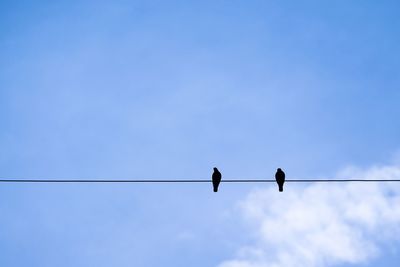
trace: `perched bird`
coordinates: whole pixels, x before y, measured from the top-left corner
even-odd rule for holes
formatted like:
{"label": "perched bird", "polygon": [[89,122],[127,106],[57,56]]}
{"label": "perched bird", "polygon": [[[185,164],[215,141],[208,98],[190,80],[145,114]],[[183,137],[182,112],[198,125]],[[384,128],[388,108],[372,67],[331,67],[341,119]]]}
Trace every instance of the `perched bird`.
{"label": "perched bird", "polygon": [[279,191],[281,192],[283,191],[283,187],[285,180],[285,173],[280,169],[282,168],[278,168],[276,173],[275,176],[276,182],[277,182],[279,187]]}
{"label": "perched bird", "polygon": [[218,187],[221,181],[222,176],[221,174],[216,167],[213,167],[214,171],[212,175],[212,179],[213,187],[214,192],[217,192],[218,191]]}

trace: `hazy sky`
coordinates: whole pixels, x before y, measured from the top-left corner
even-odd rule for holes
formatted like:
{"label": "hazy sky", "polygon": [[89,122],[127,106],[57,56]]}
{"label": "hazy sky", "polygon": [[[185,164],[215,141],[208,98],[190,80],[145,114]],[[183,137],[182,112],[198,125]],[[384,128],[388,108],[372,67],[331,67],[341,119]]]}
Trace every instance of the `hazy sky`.
{"label": "hazy sky", "polygon": [[[334,178],[339,177],[389,179],[400,179],[400,22],[398,1],[215,1],[0,1],[0,174],[1,178],[84,179],[209,179],[214,166],[219,168],[225,178],[272,178],[277,167],[284,168],[288,178]],[[278,193],[275,184],[223,184],[216,195],[210,184],[22,184],[0,184],[0,266],[65,267],[95,266],[290,267],[353,266],[397,266],[400,259],[400,190],[398,184],[286,185],[284,193]]]}

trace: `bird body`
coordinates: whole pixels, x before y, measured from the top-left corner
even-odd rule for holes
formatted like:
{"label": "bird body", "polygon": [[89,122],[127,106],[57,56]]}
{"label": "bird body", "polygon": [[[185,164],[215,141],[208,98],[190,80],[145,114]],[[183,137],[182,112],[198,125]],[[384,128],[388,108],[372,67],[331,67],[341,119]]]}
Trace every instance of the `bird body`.
{"label": "bird body", "polygon": [[213,189],[214,192],[218,192],[218,187],[221,181],[222,177],[221,173],[219,172],[217,168],[214,167],[214,171],[212,175],[212,179]]}
{"label": "bird body", "polygon": [[280,169],[282,168],[278,168],[276,174],[275,173],[275,178],[279,188],[279,192],[283,192],[283,187],[285,180],[285,173]]}

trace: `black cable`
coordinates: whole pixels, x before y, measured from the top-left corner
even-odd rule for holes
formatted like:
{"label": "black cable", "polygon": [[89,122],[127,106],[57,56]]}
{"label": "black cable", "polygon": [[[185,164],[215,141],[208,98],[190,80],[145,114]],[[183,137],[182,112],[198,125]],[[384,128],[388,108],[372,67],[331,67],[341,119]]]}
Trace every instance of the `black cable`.
{"label": "black cable", "polygon": [[[154,179],[145,179],[139,180],[133,179],[121,180],[99,179],[0,179],[0,182],[7,183],[210,183],[212,180],[204,179],[174,179],[170,180]],[[324,182],[387,182],[400,182],[400,179],[289,179],[284,182],[295,183]],[[269,179],[228,179],[220,181],[223,183],[267,183],[276,182],[275,180]]]}

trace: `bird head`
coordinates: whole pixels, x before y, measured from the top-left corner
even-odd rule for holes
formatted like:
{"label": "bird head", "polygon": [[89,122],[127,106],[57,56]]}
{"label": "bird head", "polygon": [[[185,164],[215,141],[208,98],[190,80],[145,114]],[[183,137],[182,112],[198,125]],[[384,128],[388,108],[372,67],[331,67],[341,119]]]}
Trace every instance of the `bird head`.
{"label": "bird head", "polygon": [[277,171],[282,171],[281,168],[278,168]]}
{"label": "bird head", "polygon": [[218,171],[218,170],[215,166],[213,169],[214,171]]}

